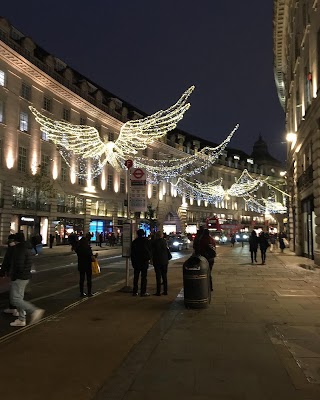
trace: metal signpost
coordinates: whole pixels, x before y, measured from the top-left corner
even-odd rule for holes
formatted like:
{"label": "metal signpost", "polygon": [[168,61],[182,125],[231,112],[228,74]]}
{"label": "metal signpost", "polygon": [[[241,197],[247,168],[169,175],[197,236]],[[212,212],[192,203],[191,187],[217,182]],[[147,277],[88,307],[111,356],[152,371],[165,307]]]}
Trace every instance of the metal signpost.
{"label": "metal signpost", "polygon": [[127,222],[123,224],[122,241],[122,257],[126,257],[126,283],[125,287],[120,290],[123,292],[131,292],[131,288],[129,284],[129,260],[131,252],[132,232],[131,216],[130,203],[130,170],[133,165],[133,160],[126,160],[125,165],[127,169],[127,218]]}

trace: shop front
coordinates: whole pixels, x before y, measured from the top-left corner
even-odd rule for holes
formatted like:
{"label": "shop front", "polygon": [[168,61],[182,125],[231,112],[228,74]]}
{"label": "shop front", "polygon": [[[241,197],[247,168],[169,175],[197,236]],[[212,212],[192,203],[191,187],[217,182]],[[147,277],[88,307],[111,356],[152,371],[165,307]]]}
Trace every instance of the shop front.
{"label": "shop front", "polygon": [[113,224],[111,219],[91,219],[89,230],[91,234],[92,238],[91,240],[94,241],[98,241],[98,235],[102,232],[104,236],[104,241],[113,231]]}
{"label": "shop front", "polygon": [[11,222],[11,227],[10,231],[12,232],[23,231],[26,240],[30,240],[31,236],[40,234],[42,238],[42,244],[46,245],[48,237],[48,217],[42,216],[20,215],[17,216],[13,216]]}
{"label": "shop front", "polygon": [[68,244],[68,238],[71,233],[75,233],[80,236],[84,233],[84,219],[78,218],[72,218],[58,217],[57,220],[52,221],[52,227],[54,232],[57,245]]}

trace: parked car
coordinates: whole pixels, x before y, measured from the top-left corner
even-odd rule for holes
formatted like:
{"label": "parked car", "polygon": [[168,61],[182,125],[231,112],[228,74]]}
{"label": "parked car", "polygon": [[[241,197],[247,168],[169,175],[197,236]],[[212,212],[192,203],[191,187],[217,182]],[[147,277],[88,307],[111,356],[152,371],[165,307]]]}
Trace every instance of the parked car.
{"label": "parked car", "polygon": [[169,249],[175,251],[180,251],[184,249],[189,249],[191,243],[187,236],[183,235],[170,235],[167,240]]}

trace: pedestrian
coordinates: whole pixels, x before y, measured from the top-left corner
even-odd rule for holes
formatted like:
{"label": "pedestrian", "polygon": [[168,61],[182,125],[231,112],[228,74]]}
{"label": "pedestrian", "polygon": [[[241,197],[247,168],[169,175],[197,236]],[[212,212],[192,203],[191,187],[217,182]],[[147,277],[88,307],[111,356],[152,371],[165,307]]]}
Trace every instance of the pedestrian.
{"label": "pedestrian", "polygon": [[231,234],[231,240],[230,238],[231,246],[234,247],[235,241],[236,241],[235,236],[234,234]]}
{"label": "pedestrian", "polygon": [[197,233],[194,239],[193,244],[194,253],[197,255],[201,254],[200,253],[200,241],[202,237],[204,231],[204,227],[202,226],[201,225],[198,231],[197,229]]}
{"label": "pedestrian", "polygon": [[71,247],[72,252],[73,251],[75,251],[78,239],[77,234],[74,232],[73,232],[69,235],[68,240],[69,243]]}
{"label": "pedestrian", "polygon": [[54,239],[54,235],[52,234],[50,234],[49,239],[49,243],[51,249],[53,247]]}
{"label": "pedestrian", "polygon": [[216,255],[216,245],[215,241],[210,235],[210,233],[208,229],[204,229],[203,234],[200,240],[199,247],[199,254],[207,259],[208,263],[209,263],[210,275],[210,288],[212,292],[213,290],[212,275],[212,271],[214,263],[214,259]]}
{"label": "pedestrian", "polygon": [[103,239],[104,235],[103,237],[103,233],[102,231],[99,235],[99,246],[102,247]]}
{"label": "pedestrian", "polygon": [[76,246],[75,251],[78,257],[78,268],[79,274],[80,280],[79,278],[80,297],[86,296],[86,293],[84,291],[84,285],[85,277],[87,280],[87,288],[88,296],[90,297],[93,295],[92,290],[92,272],[91,263],[94,259],[91,247],[87,238],[86,237],[82,237]]}
{"label": "pedestrian", "polygon": [[282,253],[283,253],[286,246],[285,244],[286,234],[283,232],[282,231],[279,235],[279,246]]}
{"label": "pedestrian", "polygon": [[251,256],[251,263],[253,264],[254,262],[257,263],[257,252],[259,241],[255,230],[253,230],[250,236],[249,241],[249,248]]}
{"label": "pedestrian", "polygon": [[276,238],[274,234],[271,234],[270,237],[270,252],[272,253],[275,248],[276,240]]}
{"label": "pedestrian", "polygon": [[25,289],[31,277],[31,269],[32,265],[30,249],[27,246],[23,233],[20,232],[15,234],[13,250],[10,259],[11,268],[10,273],[11,277],[10,298],[10,303],[16,307],[19,314],[19,318],[9,324],[12,326],[17,327],[22,327],[26,326],[26,313],[31,315],[30,325],[39,321],[42,317],[45,311],[42,309],[36,307],[31,303],[24,300]]}
{"label": "pedestrian", "polygon": [[[8,237],[8,243],[7,241],[8,246],[2,262],[0,273],[1,277],[10,279],[11,271],[11,264],[12,256],[15,244],[15,235],[11,233]],[[9,299],[9,304],[8,308],[4,309],[3,312],[7,314],[11,314],[16,317],[20,316],[15,306],[13,306],[10,302],[10,297]]]}
{"label": "pedestrian", "polygon": [[265,264],[266,260],[266,252],[269,245],[267,238],[264,232],[262,231],[261,230],[259,237],[259,245],[261,254],[262,264],[263,265]]}
{"label": "pedestrian", "polygon": [[[172,257],[169,249],[168,248],[166,240],[164,239],[161,231],[157,231],[154,238],[151,242],[152,256],[152,261],[154,268],[156,276],[156,291],[155,296],[168,295],[168,288],[167,277],[168,265],[169,261]],[[161,294],[161,279],[163,283],[163,291]]]}
{"label": "pedestrian", "polygon": [[147,277],[149,262],[152,257],[150,242],[145,237],[145,233],[143,229],[138,229],[137,234],[137,238],[132,242],[131,247],[131,260],[134,270],[133,289],[132,296],[138,296],[138,286],[140,274],[141,272],[141,276],[140,295],[141,297],[150,296],[150,294],[146,291],[147,287]]}
{"label": "pedestrian", "polygon": [[33,235],[31,238],[31,244],[33,249],[35,253],[35,256],[38,256],[37,243],[38,245],[38,239],[36,235]]}

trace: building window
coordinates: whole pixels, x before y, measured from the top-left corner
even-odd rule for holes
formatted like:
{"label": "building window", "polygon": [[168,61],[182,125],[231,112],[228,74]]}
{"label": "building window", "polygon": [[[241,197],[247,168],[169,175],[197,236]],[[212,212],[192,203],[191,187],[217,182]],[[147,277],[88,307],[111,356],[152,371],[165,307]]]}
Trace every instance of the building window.
{"label": "building window", "polygon": [[85,181],[86,181],[84,177],[82,176],[78,176],[78,184],[81,186],[85,186]]}
{"label": "building window", "polygon": [[65,108],[63,108],[63,114],[62,116],[63,120],[68,121],[70,121],[70,110]]}
{"label": "building window", "polygon": [[47,132],[43,131],[41,131],[41,139],[45,141],[49,141],[49,136]]}
{"label": "building window", "polygon": [[19,146],[18,159],[18,171],[21,172],[26,172],[27,166],[27,149]]}
{"label": "building window", "polygon": [[96,188],[99,184],[99,176],[95,176],[97,177],[94,177],[93,182],[93,183]]}
{"label": "building window", "polygon": [[51,112],[52,108],[52,103],[51,99],[50,99],[46,97],[44,97],[43,105],[43,109],[49,112]]}
{"label": "building window", "polygon": [[80,125],[86,125],[87,121],[86,117],[84,117],[80,116]]}
{"label": "building window", "polygon": [[113,175],[108,175],[107,186],[107,190],[111,190],[112,192],[113,188]]}
{"label": "building window", "polygon": [[109,141],[113,142],[114,140],[114,133],[113,132],[109,132],[108,135],[108,141]]}
{"label": "building window", "polygon": [[120,179],[120,193],[125,193],[125,180],[122,176]]}
{"label": "building window", "polygon": [[66,163],[62,161],[61,168],[61,181],[66,182],[67,180],[67,167]]}
{"label": "building window", "polygon": [[0,123],[3,123],[4,121],[4,103],[1,99],[0,101]]}
{"label": "building window", "polygon": [[153,185],[152,190],[152,197],[155,198],[157,197],[157,186]]}
{"label": "building window", "polygon": [[0,86],[3,86],[4,88],[6,81],[5,83],[6,77],[5,72],[1,70],[0,71]]}
{"label": "building window", "polygon": [[28,113],[24,112],[20,112],[20,122],[19,127],[20,131],[24,132],[28,132]]}
{"label": "building window", "polygon": [[25,99],[30,101],[31,99],[31,86],[27,84],[24,82],[22,82],[21,91],[21,97]]}
{"label": "building window", "polygon": [[48,176],[49,172],[49,165],[50,159],[48,155],[42,154],[41,159],[41,174],[44,176]]}

